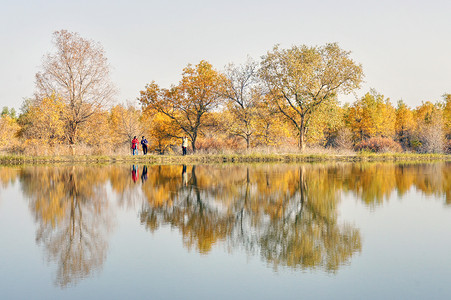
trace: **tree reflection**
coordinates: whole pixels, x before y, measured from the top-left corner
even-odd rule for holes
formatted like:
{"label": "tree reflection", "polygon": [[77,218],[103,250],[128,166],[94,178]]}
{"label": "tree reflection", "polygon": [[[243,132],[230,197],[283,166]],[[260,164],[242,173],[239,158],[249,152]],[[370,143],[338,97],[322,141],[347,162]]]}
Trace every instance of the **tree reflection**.
{"label": "tree reflection", "polygon": [[329,188],[332,184],[325,168],[320,169],[307,166],[295,167],[280,167],[270,166],[255,168],[230,167],[226,168],[198,167],[192,166],[187,187],[183,186],[183,178],[172,185],[172,197],[166,201],[156,203],[151,199],[141,213],[141,221],[151,230],[155,230],[161,224],[167,224],[180,229],[187,247],[196,247],[199,252],[208,253],[215,242],[225,240],[231,248],[242,247],[250,252],[257,252],[276,268],[280,265],[296,268],[310,268],[321,267],[329,271],[335,271],[356,252],[360,251],[361,245],[359,231],[351,226],[338,224],[336,220],[336,204],[339,200],[337,190]]}
{"label": "tree reflection", "polygon": [[232,215],[221,212],[208,201],[204,201],[212,196],[210,190],[200,188],[195,166],[191,167],[190,175],[186,176],[186,169],[182,168],[182,179],[171,176],[175,170],[174,166],[165,167],[160,166],[152,173],[152,177],[158,180],[160,188],[150,186],[146,188],[148,199],[152,206],[146,206],[140,213],[142,223],[146,224],[146,227],[152,231],[156,230],[161,223],[169,224],[180,229],[184,239],[184,244],[189,248],[196,247],[200,253],[208,253],[215,241],[224,239],[230,229],[229,227]]}
{"label": "tree reflection", "polygon": [[3,166],[5,167],[0,167],[0,187],[6,189],[9,185],[14,183],[16,179],[18,174],[18,170],[17,168],[9,167]]}
{"label": "tree reflection", "polygon": [[441,162],[432,164],[350,163],[287,165],[264,164],[256,165],[157,166],[153,165],[92,167],[72,166],[50,167],[0,168],[0,182],[3,188],[19,177],[23,193],[30,198],[29,206],[39,226],[36,235],[36,242],[44,247],[47,260],[57,263],[56,283],[63,287],[73,284],[101,269],[105,259],[108,245],[107,239],[111,223],[111,212],[107,204],[105,185],[110,184],[112,192],[118,196],[119,206],[140,207],[140,221],[151,232],[162,226],[170,226],[180,231],[186,247],[207,255],[216,244],[221,243],[231,250],[242,249],[250,254],[257,255],[274,268],[283,267],[298,269],[320,268],[333,273],[349,261],[355,253],[361,251],[361,239],[359,230],[353,226],[338,221],[337,208],[342,193],[352,193],[366,205],[373,208],[383,204],[396,192],[401,197],[413,189],[425,195],[433,195],[443,201],[445,205],[451,204],[451,162]]}
{"label": "tree reflection", "polygon": [[30,198],[30,206],[39,225],[36,236],[37,243],[43,245],[48,260],[57,262],[56,284],[62,287],[75,284],[82,279],[101,269],[107,253],[107,236],[111,226],[104,185],[107,177],[99,172],[99,167],[86,168],[82,167],[41,167],[23,169],[21,175],[21,181],[24,194]]}
{"label": "tree reflection", "polygon": [[10,185],[15,183],[18,173],[18,169],[12,167],[0,166],[0,203],[1,205],[2,195],[1,196],[2,192],[3,189],[7,189]]}
{"label": "tree reflection", "polygon": [[434,163],[401,163],[397,164],[391,163],[373,163],[344,165],[340,171],[340,177],[345,179],[340,184],[343,190],[352,192],[365,203],[371,206],[381,205],[383,201],[389,199],[390,194],[396,191],[399,196],[403,196],[413,187],[420,191],[426,195],[444,196],[446,205],[451,204],[451,162],[438,162]]}

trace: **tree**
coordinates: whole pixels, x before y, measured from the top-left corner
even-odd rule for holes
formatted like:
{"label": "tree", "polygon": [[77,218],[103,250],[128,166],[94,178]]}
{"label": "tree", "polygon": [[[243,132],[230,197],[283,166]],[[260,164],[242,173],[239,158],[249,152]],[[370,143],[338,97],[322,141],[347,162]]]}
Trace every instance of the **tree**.
{"label": "tree", "polygon": [[112,101],[115,90],[110,80],[109,75],[110,70],[105,53],[101,45],[93,41],[84,39],[77,33],[62,30],[54,32],[54,44],[56,48],[56,52],[47,54],[44,58],[41,71],[36,74],[36,98],[38,102],[45,98],[55,94],[63,100],[65,104],[66,113],[64,114],[67,139],[71,147],[77,142],[79,126],[93,116],[94,113]]}
{"label": "tree", "polygon": [[20,129],[20,127],[16,120],[9,115],[2,115],[0,118],[0,150],[13,148],[18,143],[17,136],[18,133]]}
{"label": "tree", "polygon": [[429,101],[422,103],[422,106],[417,107],[415,111],[417,128],[416,129],[416,135],[418,139],[419,145],[418,150],[421,152],[430,153],[435,152],[442,152],[444,149],[444,140],[445,134],[444,130],[443,113],[439,105],[435,105]]}
{"label": "tree", "polygon": [[263,102],[257,104],[255,109],[258,122],[256,126],[255,139],[256,145],[271,146],[289,145],[293,144],[293,140],[290,137],[294,134],[291,126],[273,103],[268,100],[269,96],[265,95]]}
{"label": "tree", "polygon": [[353,104],[349,109],[346,120],[354,135],[354,141],[356,142],[378,136],[393,138],[395,134],[396,113],[394,108],[391,104],[389,98],[385,98],[374,90],[372,90]]}
{"label": "tree", "polygon": [[336,98],[318,105],[316,117],[311,119],[309,129],[309,138],[307,139],[309,142],[318,144],[325,147],[335,146],[335,141],[338,135],[339,130],[343,127],[343,110],[340,106]]}
{"label": "tree", "polygon": [[142,114],[140,109],[138,109],[129,102],[126,107],[122,105],[117,105],[112,108],[111,112],[110,121],[110,125],[118,143],[123,144],[127,143],[130,144],[134,136],[140,136],[144,131],[141,121]]}
{"label": "tree", "polygon": [[12,119],[16,119],[17,118],[16,115],[16,110],[13,108],[10,109],[6,106],[4,106],[1,112],[1,115],[2,117],[7,115],[11,117]]}
{"label": "tree", "polygon": [[64,142],[64,113],[65,111],[62,99],[53,94],[49,97],[44,97],[40,102],[34,103],[34,105],[29,106],[27,110],[27,124],[26,124],[23,132],[23,136],[29,139],[37,139],[42,144],[47,144],[51,146]]}
{"label": "tree", "polygon": [[141,95],[139,99],[142,105],[144,110],[149,109],[155,110],[168,116],[179,130],[188,136],[191,141],[192,149],[194,153],[196,149],[196,140],[200,133],[201,128],[206,125],[205,118],[206,114],[219,105],[221,93],[220,90],[225,78],[221,74],[214,70],[211,64],[203,60],[195,66],[189,64],[183,71],[182,79],[178,86],[167,89],[162,89],[154,82],[147,85],[145,90],[140,92]]}
{"label": "tree", "polygon": [[319,47],[294,46],[290,49],[280,49],[276,45],[272,52],[268,52],[261,62],[261,76],[280,111],[294,126],[299,134],[299,145],[301,150],[305,150],[305,140],[311,118],[316,116],[317,108],[321,103],[330,101],[339,93],[348,93],[359,87],[362,80],[363,74],[361,65],[357,65],[349,56],[350,52],[342,50],[337,44],[335,43]]}
{"label": "tree", "polygon": [[399,140],[404,149],[410,145],[410,140],[412,135],[415,128],[415,124],[413,112],[401,99],[398,103],[398,106],[396,110],[396,124],[395,122],[396,133]]}
{"label": "tree", "polygon": [[224,97],[228,100],[227,107],[231,117],[228,123],[228,130],[232,135],[241,137],[245,140],[247,149],[250,149],[250,141],[256,130],[258,116],[256,112],[256,107],[261,100],[262,96],[262,91],[258,84],[258,79],[257,75],[258,67],[257,63],[249,59],[245,65],[237,66],[230,64],[226,67],[225,76],[226,78],[224,92]]}
{"label": "tree", "polygon": [[444,104],[443,119],[446,132],[447,136],[447,139],[450,140],[451,138],[451,94],[446,94],[444,95],[443,96],[444,100]]}
{"label": "tree", "polygon": [[179,130],[173,126],[174,124],[170,118],[166,115],[162,113],[155,111],[147,110],[143,117],[144,123],[145,123],[150,125],[146,127],[146,131],[149,137],[150,149],[162,154],[167,150],[173,145],[177,143],[177,139],[173,135],[180,135],[176,133],[179,131]]}

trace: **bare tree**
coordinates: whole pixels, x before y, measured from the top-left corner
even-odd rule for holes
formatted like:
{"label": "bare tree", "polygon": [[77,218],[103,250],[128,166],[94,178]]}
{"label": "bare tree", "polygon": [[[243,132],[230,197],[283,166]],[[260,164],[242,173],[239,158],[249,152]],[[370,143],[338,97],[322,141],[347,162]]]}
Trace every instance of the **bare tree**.
{"label": "bare tree", "polygon": [[227,104],[228,110],[232,117],[230,121],[229,130],[230,134],[243,138],[246,142],[248,150],[250,146],[250,141],[256,130],[257,120],[258,119],[256,109],[262,98],[262,91],[259,83],[258,70],[258,63],[250,59],[244,65],[238,66],[230,64],[226,67],[225,76],[224,98],[228,100]]}
{"label": "bare tree", "polygon": [[112,98],[115,93],[115,89],[109,77],[110,69],[103,48],[100,44],[93,41],[84,39],[77,33],[62,30],[54,32],[54,44],[56,48],[56,53],[48,53],[44,58],[42,66],[42,71],[36,74],[36,97],[37,101],[46,97],[56,94],[62,98],[65,104],[64,116],[67,139],[72,147],[77,141],[78,130],[81,123],[85,122],[97,111],[112,101]]}
{"label": "bare tree", "polygon": [[144,130],[143,125],[140,120],[141,116],[141,111],[133,106],[132,102],[128,102],[126,107],[121,106],[123,109],[118,110],[119,116],[119,127],[117,131],[123,138],[125,140],[130,144],[134,136],[139,136],[143,134]]}

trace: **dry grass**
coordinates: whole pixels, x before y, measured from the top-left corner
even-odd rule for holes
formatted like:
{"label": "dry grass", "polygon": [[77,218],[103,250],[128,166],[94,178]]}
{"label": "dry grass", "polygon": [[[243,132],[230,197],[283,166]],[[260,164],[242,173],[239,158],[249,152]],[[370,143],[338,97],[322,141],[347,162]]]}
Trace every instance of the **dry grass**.
{"label": "dry grass", "polygon": [[108,164],[115,163],[177,164],[198,164],[221,163],[246,163],[279,162],[287,163],[296,162],[318,162],[347,161],[351,162],[370,161],[431,161],[436,160],[451,161],[451,155],[441,154],[422,154],[400,153],[384,153],[378,154],[369,152],[353,153],[313,153],[265,153],[253,152],[244,154],[236,153],[224,154],[213,154],[199,153],[183,156],[174,154],[170,155],[154,155],[156,154],[134,156],[130,155],[86,155],[64,156],[31,156],[9,155],[0,156],[0,164],[6,165],[15,164],[36,164],[59,163],[104,163]]}

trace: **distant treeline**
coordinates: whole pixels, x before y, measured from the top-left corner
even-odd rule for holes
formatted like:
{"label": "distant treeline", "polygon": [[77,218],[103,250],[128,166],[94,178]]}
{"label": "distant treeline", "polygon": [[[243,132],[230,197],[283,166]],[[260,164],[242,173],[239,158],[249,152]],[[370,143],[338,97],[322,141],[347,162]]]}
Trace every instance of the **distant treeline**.
{"label": "distant treeline", "polygon": [[257,148],[296,149],[304,150],[306,146],[381,152],[397,152],[404,151],[424,153],[451,151],[451,94],[444,94],[443,98],[411,108],[401,101],[394,105],[384,96],[373,89],[353,104],[340,104],[337,99],[338,94],[346,94],[360,87],[363,77],[362,66],[350,59],[350,52],[344,51],[336,43],[312,47],[303,45],[281,50],[277,45],[258,61],[250,59],[241,66],[229,65],[222,71],[215,70],[209,62],[202,60],[196,65],[187,65],[178,84],[163,89],[153,81],[146,85],[135,102],[124,105],[112,105],[115,89],[109,78],[109,68],[103,49],[99,44],[81,37],[76,33],[63,30],[54,33],[55,52],[45,56],[41,71],[36,74],[36,91],[33,98],[25,100],[18,115],[14,109],[3,108],[0,122],[0,152],[37,155],[77,153],[82,154],[110,154],[127,152],[133,136],[147,136],[151,150],[163,153],[179,150],[182,136],[187,136],[191,143],[191,151],[238,151]]}

